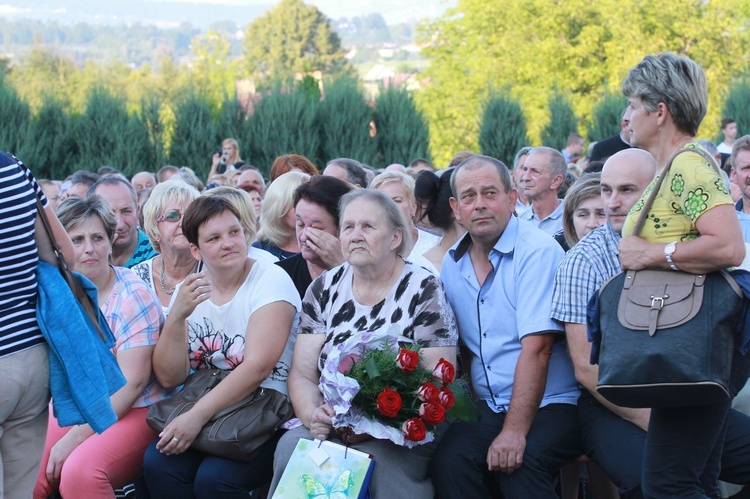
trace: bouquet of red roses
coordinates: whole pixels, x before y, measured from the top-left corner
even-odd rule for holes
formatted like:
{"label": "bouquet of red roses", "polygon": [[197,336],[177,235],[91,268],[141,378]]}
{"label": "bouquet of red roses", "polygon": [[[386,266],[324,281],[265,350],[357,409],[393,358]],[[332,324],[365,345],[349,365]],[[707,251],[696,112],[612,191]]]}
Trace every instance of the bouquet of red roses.
{"label": "bouquet of red roses", "polygon": [[422,366],[418,345],[400,343],[397,334],[380,333],[364,333],[337,346],[329,355],[324,371],[321,376],[321,390],[327,403],[335,410],[334,427],[349,427],[356,433],[366,433],[376,438],[387,438],[398,444],[410,447],[434,440],[434,427],[446,420],[476,420],[476,409],[462,383],[454,383],[456,368],[449,362],[442,358],[432,371]]}

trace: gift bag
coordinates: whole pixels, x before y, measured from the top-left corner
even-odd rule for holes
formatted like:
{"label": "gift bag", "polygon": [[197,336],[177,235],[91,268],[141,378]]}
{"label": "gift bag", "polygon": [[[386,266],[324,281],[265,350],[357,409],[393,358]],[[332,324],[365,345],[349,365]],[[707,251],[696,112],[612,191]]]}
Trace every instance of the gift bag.
{"label": "gift bag", "polygon": [[338,498],[346,498],[369,499],[368,489],[375,462],[371,456],[362,452],[328,441],[300,439],[286,467],[272,499]]}

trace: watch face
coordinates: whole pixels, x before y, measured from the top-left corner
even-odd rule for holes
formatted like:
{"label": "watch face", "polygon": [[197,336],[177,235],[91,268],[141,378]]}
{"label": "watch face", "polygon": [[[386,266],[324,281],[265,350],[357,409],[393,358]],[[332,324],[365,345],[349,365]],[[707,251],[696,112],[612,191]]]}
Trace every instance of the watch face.
{"label": "watch face", "polygon": [[673,242],[667,245],[664,250],[665,254],[670,255],[675,252],[676,244]]}

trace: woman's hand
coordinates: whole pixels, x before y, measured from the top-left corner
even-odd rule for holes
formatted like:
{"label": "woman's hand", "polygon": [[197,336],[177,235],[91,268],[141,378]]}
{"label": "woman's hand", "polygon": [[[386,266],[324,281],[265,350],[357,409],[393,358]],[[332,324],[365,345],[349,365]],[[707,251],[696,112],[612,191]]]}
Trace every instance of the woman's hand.
{"label": "woman's hand", "polygon": [[207,421],[196,411],[189,411],[186,413],[182,414],[169,423],[159,435],[161,438],[156,447],[162,453],[168,455],[174,455],[179,454],[187,450],[195,439]]}
{"label": "woman's hand", "polygon": [[312,412],[310,427],[309,429],[312,436],[319,440],[326,440],[330,437],[332,429],[332,418],[335,414],[333,408],[327,404],[323,404]]}
{"label": "woman's hand", "polygon": [[46,470],[46,477],[49,483],[56,489],[59,484],[62,469],[66,460],[77,447],[81,443],[75,439],[68,433],[51,448]]}
{"label": "woman's hand", "polygon": [[340,242],[338,238],[331,234],[322,230],[309,227],[305,229],[307,237],[305,243],[309,248],[315,252],[329,269],[341,265],[344,261]]}
{"label": "woman's hand", "polygon": [[661,268],[666,264],[666,260],[663,250],[664,244],[649,243],[643,238],[635,236],[622,237],[618,248],[621,265],[623,270],[639,270],[656,267]]}
{"label": "woman's hand", "polygon": [[212,287],[210,278],[205,272],[190,274],[184,281],[177,294],[175,302],[170,311],[170,315],[175,314],[177,318],[185,319],[190,316],[197,306],[211,297],[212,291]]}

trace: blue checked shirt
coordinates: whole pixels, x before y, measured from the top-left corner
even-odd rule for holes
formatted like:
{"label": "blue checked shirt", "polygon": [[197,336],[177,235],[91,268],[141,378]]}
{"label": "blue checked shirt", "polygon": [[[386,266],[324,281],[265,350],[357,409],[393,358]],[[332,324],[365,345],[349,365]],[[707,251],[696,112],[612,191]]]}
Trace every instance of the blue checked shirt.
{"label": "blue checked shirt", "polygon": [[590,298],[608,279],[621,272],[618,249],[621,236],[613,231],[608,223],[597,228],[587,235],[567,252],[557,270],[554,281],[551,317],[561,322],[566,323],[586,324],[587,305]]}

